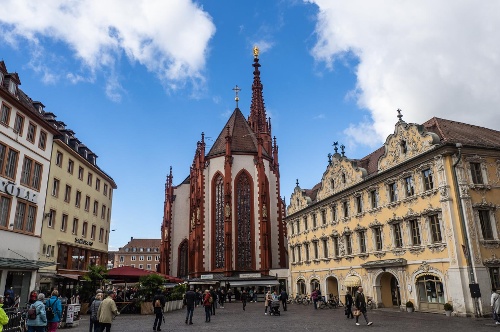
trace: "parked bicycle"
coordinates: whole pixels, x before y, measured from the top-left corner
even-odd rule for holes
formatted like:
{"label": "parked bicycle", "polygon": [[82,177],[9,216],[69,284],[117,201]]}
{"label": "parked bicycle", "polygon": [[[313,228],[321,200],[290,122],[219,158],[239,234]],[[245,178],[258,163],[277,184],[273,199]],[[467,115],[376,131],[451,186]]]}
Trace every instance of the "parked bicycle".
{"label": "parked bicycle", "polygon": [[302,299],[302,304],[304,305],[308,305],[312,303],[312,301],[311,297],[308,295]]}

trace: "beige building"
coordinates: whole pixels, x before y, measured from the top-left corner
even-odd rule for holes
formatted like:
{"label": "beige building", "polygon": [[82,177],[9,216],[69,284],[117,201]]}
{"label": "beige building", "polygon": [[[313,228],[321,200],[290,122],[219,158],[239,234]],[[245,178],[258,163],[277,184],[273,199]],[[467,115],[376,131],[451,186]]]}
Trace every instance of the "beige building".
{"label": "beige building", "polygon": [[60,134],[54,138],[50,165],[50,169],[40,249],[44,260],[57,262],[57,267],[45,269],[40,281],[42,289],[52,287],[56,282],[60,289],[70,289],[77,279],[87,271],[90,265],[101,265],[106,267],[108,259],[107,255],[112,206],[113,190],[117,188],[113,179],[97,166],[97,155],[76,138],[73,131],[66,128],[64,123],[56,120],[56,116],[52,113],[45,112],[45,118],[59,130]]}
{"label": "beige building", "polygon": [[[302,189],[297,185],[291,197],[287,219],[292,295],[309,293],[318,286],[323,294],[343,295],[362,286],[378,307],[404,306],[407,301],[412,301],[417,310],[442,311],[445,303],[452,303],[456,314],[488,313],[490,309],[489,299],[491,288],[500,286],[500,238],[498,226],[500,202],[500,132],[455,121],[433,118],[421,125],[404,123],[400,115],[393,134],[389,135],[381,148],[361,159],[350,159],[345,155],[343,145],[339,154],[337,146],[318,185],[309,190]],[[477,292],[471,292],[469,287],[482,293],[480,299]]]}
{"label": "beige building", "polygon": [[146,270],[158,271],[158,265],[160,261],[160,247],[161,239],[135,239],[131,236],[131,240],[123,247],[114,253],[114,268],[118,267],[129,266]]}

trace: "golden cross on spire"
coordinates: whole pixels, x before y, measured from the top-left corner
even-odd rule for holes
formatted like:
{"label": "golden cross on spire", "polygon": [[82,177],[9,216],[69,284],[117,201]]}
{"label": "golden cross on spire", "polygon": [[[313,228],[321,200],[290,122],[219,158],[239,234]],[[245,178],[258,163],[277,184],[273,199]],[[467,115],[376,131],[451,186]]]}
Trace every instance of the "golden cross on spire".
{"label": "golden cross on spire", "polygon": [[259,48],[256,46],[254,46],[253,51],[254,57],[257,58],[258,58],[259,54]]}
{"label": "golden cross on spire", "polygon": [[238,108],[239,97],[238,94],[240,90],[241,92],[241,90],[238,86],[237,84],[232,90],[235,91],[235,98],[236,104],[236,108]]}

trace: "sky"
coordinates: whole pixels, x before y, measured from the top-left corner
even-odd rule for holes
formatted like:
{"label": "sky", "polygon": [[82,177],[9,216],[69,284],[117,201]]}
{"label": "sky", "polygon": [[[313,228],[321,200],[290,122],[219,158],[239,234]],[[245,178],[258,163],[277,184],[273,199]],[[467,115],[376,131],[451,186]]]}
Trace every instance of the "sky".
{"label": "sky", "polygon": [[235,108],[233,86],[241,87],[239,107],[245,116],[249,114],[253,66],[252,48],[256,45],[260,48],[261,77],[266,108],[278,144],[282,194],[287,203],[298,179],[301,189],[310,188],[321,181],[334,140],[345,145],[347,158],[362,158],[382,145],[397,121],[397,109],[401,109],[405,122],[421,123],[435,116],[500,130],[499,110],[500,102],[500,1],[451,0],[447,1],[269,0],[240,1],[218,0],[195,1],[187,0],[85,0],[61,1],[0,0],[0,58],[4,60],[9,71],[19,73],[22,89],[34,100],[39,100],[74,132],[78,138],[99,156],[97,164],[114,179],[119,188],[114,192],[111,226],[110,250],[124,246],[131,238],[160,238],[166,176],[172,165],[175,185],[181,183],[188,175],[198,141],[205,132],[208,151]]}

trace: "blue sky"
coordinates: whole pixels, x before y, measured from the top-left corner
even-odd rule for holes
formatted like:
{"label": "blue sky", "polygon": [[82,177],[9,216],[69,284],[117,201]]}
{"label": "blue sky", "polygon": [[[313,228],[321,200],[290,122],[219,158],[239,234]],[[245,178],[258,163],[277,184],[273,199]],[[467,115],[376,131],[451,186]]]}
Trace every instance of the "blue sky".
{"label": "blue sky", "polygon": [[332,141],[346,144],[346,155],[351,158],[361,158],[380,146],[393,130],[398,108],[402,109],[406,122],[422,122],[434,116],[466,122],[499,130],[498,109],[500,102],[500,44],[496,41],[500,27],[500,4],[469,1],[329,1],[323,0],[239,1],[215,0],[194,2],[185,0],[158,1],[114,0],[51,1],[42,5],[37,2],[16,0],[0,0],[0,55],[11,72],[19,72],[21,87],[32,99],[41,101],[76,133],[77,137],[99,156],[98,165],[115,179],[118,186],[113,203],[110,249],[122,246],[131,238],[159,238],[163,211],[165,177],[172,165],[176,185],[188,175],[197,142],[204,131],[208,146],[217,137],[235,106],[232,88],[237,84],[241,89],[240,108],[246,116],[249,112],[252,77],[252,47],[257,44],[261,49],[260,61],[266,106],[279,147],[282,195],[288,201],[298,177],[301,188],[310,188],[319,182],[327,164],[327,154],[333,152]]}

